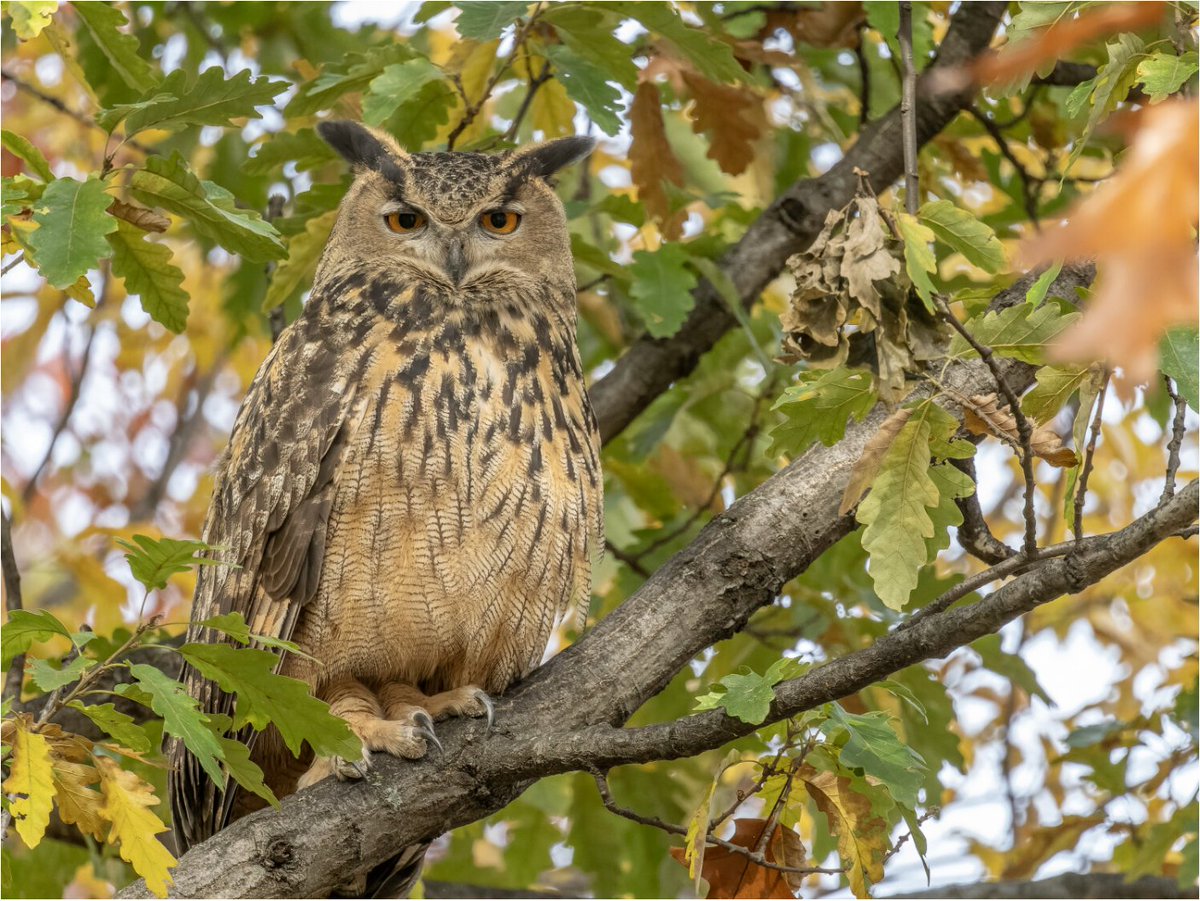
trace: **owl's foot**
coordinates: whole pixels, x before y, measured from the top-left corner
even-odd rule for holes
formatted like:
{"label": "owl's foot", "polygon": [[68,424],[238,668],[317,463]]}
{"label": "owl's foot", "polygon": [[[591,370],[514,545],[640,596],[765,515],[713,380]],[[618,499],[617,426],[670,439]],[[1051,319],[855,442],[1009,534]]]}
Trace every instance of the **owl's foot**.
{"label": "owl's foot", "polygon": [[362,758],[355,762],[337,756],[317,759],[297,782],[297,789],[303,789],[334,775],[339,781],[362,779],[371,768],[373,750],[409,759],[418,759],[425,756],[428,750],[427,743],[432,743],[441,752],[442,746],[434,731],[432,718],[424,709],[413,707],[396,719],[387,720],[376,717],[359,715],[347,720],[352,730],[362,740]]}
{"label": "owl's foot", "polygon": [[423,705],[437,722],[453,716],[487,717],[487,724],[490,731],[494,721],[494,705],[492,699],[481,689],[475,686],[466,686],[437,694],[426,698]]}

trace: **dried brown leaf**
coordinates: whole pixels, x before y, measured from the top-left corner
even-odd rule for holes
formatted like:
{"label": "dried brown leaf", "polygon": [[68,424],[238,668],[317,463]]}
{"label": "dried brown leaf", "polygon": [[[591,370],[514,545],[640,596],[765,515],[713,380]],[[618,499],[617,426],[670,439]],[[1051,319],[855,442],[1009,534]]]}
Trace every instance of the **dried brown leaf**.
{"label": "dried brown leaf", "polygon": [[884,421],[877,432],[866,444],[862,453],[852,469],[839,509],[839,515],[846,515],[854,509],[877,475],[888,450],[896,437],[912,415],[913,408],[902,408],[897,410]]}
{"label": "dried brown leaf", "polygon": [[[791,874],[757,864],[740,854],[720,846],[709,846],[705,853],[701,876],[709,883],[708,899],[794,899],[793,891],[800,887],[801,874]],[[801,867],[807,854],[800,838],[792,829],[777,825],[771,839],[764,848],[764,857],[769,862],[791,867]],[[734,821],[735,831],[728,841],[749,849],[756,848],[768,824],[767,820],[756,818],[743,818]],[[671,856],[686,866],[683,848],[671,848]]]}
{"label": "dried brown leaf", "polygon": [[[974,395],[969,398],[957,398],[964,407],[964,424],[971,433],[978,435],[989,434],[998,437],[1021,451],[1019,431],[1014,417],[1007,405],[1000,406],[995,392],[984,395]],[[1061,437],[1048,425],[1034,425],[1030,440],[1030,447],[1034,455],[1059,468],[1072,468],[1079,462],[1075,453],[1063,445]]]}
{"label": "dried brown leaf", "polygon": [[762,98],[752,90],[741,86],[717,84],[690,70],[684,70],[682,76],[693,104],[690,113],[693,131],[708,136],[709,142],[708,157],[716,161],[724,172],[735,176],[744,172],[755,157],[755,143],[761,135],[765,121],[762,115]]}
{"label": "dried brown leaf", "polygon": [[115,199],[108,208],[108,212],[117,218],[122,219],[143,230],[159,233],[165,232],[170,226],[171,220],[167,217],[146,208]]}
{"label": "dried brown leaf", "polygon": [[662,116],[661,100],[657,86],[644,80],[635,92],[630,111],[630,119],[632,140],[629,152],[632,179],[638,188],[638,198],[659,223],[665,236],[670,240],[680,237],[684,215],[682,211],[672,213],[664,185],[666,181],[681,187],[684,183],[682,165],[674,154],[667,138]]}

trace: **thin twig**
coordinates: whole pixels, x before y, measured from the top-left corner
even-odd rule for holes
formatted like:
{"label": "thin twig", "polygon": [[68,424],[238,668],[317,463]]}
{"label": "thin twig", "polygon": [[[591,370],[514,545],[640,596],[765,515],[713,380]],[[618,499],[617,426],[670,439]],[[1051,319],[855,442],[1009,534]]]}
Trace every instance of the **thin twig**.
{"label": "thin twig", "polygon": [[[592,771],[603,805],[612,813],[640,824],[656,828],[667,833],[686,837],[688,830],[684,827],[669,823],[655,817],[644,816],[616,804],[604,773]],[[791,867],[766,860],[764,855],[745,847],[710,834],[706,836],[706,841],[746,858],[751,862],[758,866],[786,873],[840,875],[846,871],[842,868],[829,868],[811,867],[803,868]]]}
{"label": "thin twig", "polygon": [[[901,836],[893,847],[884,856],[881,863],[885,863],[897,854],[912,836],[912,832],[910,831]],[[917,823],[918,826],[940,814],[940,807],[935,806],[930,808],[918,818]]]}
{"label": "thin twig", "polygon": [[998,125],[976,106],[972,104],[965,108],[980,123],[993,139],[1002,155],[1013,167],[1022,185],[1023,204],[1026,214],[1036,231],[1041,229],[1037,209],[1037,202],[1041,187],[1045,180],[1033,176],[1013,153],[1005,136]]}
{"label": "thin twig", "polygon": [[[956,501],[964,520],[957,530],[958,543],[965,551],[988,565],[994,565],[1016,554],[1014,550],[993,535],[987,523],[980,504],[977,490],[967,496]],[[951,460],[952,465],[968,476],[975,485],[978,481],[973,458],[962,460]]]}
{"label": "thin twig", "polygon": [[913,56],[912,25],[912,3],[905,0],[899,3],[899,22],[897,34],[903,66],[901,113],[905,179],[905,209],[911,215],[916,215],[918,208],[917,135],[915,115],[916,91],[916,74]]}
{"label": "thin twig", "polygon": [[610,540],[606,539],[605,544],[606,550],[616,559],[630,567],[636,573],[644,579],[649,579],[652,574],[642,565],[638,557],[628,554],[617,546]]}
{"label": "thin twig", "polygon": [[[8,70],[0,70],[0,78],[12,82],[14,86],[56,109],[80,123],[109,133],[94,120],[82,113],[76,111],[67,106],[63,101],[47,93]],[[155,155],[157,151],[132,139],[126,139],[123,144],[132,148],[145,155]]]}
{"label": "thin twig", "polygon": [[538,2],[516,31],[513,40],[513,48],[504,64],[499,67],[486,84],[478,102],[470,103],[462,87],[460,79],[454,79],[455,86],[463,100],[466,107],[462,118],[447,136],[446,142],[447,150],[453,150],[456,141],[482,110],[498,83],[508,72],[517,53],[521,51],[534,23],[543,10],[542,2]]}
{"label": "thin twig", "polygon": [[[282,303],[270,311],[268,318],[272,339],[272,345],[276,343],[287,324],[285,312]],[[279,194],[272,194],[268,200],[268,206],[265,218],[270,224],[282,215],[286,198]],[[268,284],[275,268],[275,262],[267,262],[267,274]]]}
{"label": "thin twig", "polygon": [[858,26],[858,40],[855,51],[860,78],[860,90],[859,94],[860,102],[859,121],[860,129],[868,124],[870,120],[870,95],[871,87],[870,68],[863,39],[863,33],[868,27],[865,21]]}
{"label": "thin twig", "polygon": [[[13,612],[23,609],[20,574],[16,563],[11,534],[11,518],[0,509],[0,564],[3,570],[3,581],[5,593],[5,608],[10,620]],[[20,700],[21,688],[23,681],[25,654],[19,654],[13,660],[6,674],[3,697],[11,699],[14,703]]]}
{"label": "thin twig", "polygon": [[1094,416],[1090,428],[1089,438],[1073,503],[1074,518],[1073,533],[1076,541],[1083,540],[1083,510],[1086,497],[1088,482],[1093,466],[1095,450],[1102,423],[1102,413],[1110,375],[1106,369],[1097,400]]}
{"label": "thin twig", "polygon": [[7,264],[3,266],[3,268],[0,272],[0,276],[8,274],[11,270],[24,261],[24,252],[22,251],[17,254],[15,258]]}
{"label": "thin twig", "polygon": [[502,141],[510,141],[514,139],[523,120],[531,107],[532,102],[537,92],[543,84],[552,78],[550,63],[546,60],[542,69],[536,76],[532,76],[532,62],[530,56],[526,51],[526,67],[531,76],[528,81],[527,91],[510,125],[502,137]]}
{"label": "thin twig", "polygon": [[1172,435],[1167,447],[1168,457],[1163,490],[1159,500],[1160,505],[1174,497],[1176,477],[1181,464],[1181,448],[1185,434],[1186,402],[1182,399],[1170,377],[1164,375],[1163,380],[1174,407],[1174,415],[1172,425]]}
{"label": "thin twig", "polygon": [[[81,394],[81,387],[89,366],[96,330],[95,326],[89,326],[86,342],[80,362],[69,383],[69,392],[63,410],[53,430],[47,449],[22,490],[22,499],[26,504],[32,499],[40,478],[52,459],[55,446],[66,428],[73,413]],[[65,364],[69,370],[69,357],[64,354]],[[107,287],[108,276],[104,280]]]}
{"label": "thin twig", "polygon": [[1034,558],[1037,550],[1037,525],[1035,503],[1035,490],[1034,457],[1031,445],[1032,427],[1021,409],[1019,400],[1006,379],[991,349],[976,340],[951,311],[944,298],[939,295],[934,296],[940,312],[953,329],[964,338],[979,355],[992,374],[1010,409],[1016,424],[1021,447],[1020,460],[1025,483],[1024,508],[1025,532],[1024,536],[1023,553],[1027,558]]}

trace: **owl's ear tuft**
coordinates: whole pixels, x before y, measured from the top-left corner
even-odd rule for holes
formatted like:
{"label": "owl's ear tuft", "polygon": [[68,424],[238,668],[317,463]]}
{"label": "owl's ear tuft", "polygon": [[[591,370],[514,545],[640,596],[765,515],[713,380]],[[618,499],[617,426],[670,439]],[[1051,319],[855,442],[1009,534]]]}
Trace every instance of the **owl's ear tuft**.
{"label": "owl's ear tuft", "polygon": [[390,136],[356,122],[342,120],[338,121],[322,121],[315,126],[319,135],[341,156],[353,165],[367,168],[389,175],[389,169],[394,169],[396,158],[404,156],[403,152]]}
{"label": "owl's ear tuft", "polygon": [[564,168],[580,161],[589,155],[597,143],[594,138],[582,136],[573,136],[550,141],[517,151],[514,158],[527,168],[530,175],[548,179]]}

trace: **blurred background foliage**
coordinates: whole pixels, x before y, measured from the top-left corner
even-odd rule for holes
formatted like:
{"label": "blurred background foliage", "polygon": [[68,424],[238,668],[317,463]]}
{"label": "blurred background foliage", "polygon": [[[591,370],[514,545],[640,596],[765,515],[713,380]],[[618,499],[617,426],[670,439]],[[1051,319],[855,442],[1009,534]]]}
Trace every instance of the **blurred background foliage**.
{"label": "blurred background foliage", "polygon": [[[136,237],[166,248],[180,275],[149,303],[103,259],[63,290],[18,259],[30,236],[6,219],[3,320],[3,487],[27,606],[52,610],[66,625],[111,635],[135,621],[141,598],[113,541],[136,534],[199,536],[217,459],[245,389],[271,346],[272,308],[295,318],[348,175],[311,129],[324,116],[362,118],[393,131],[408,149],[491,149],[583,131],[601,139],[587,167],[562,177],[580,285],[580,345],[589,378],[600,378],[638,334],[673,335],[692,303],[688,291],[773,199],[796,180],[828,170],[865,124],[900,102],[895,3],[555,3],[423,4],[295,3],[112,3],[117,25],[89,22],[77,4],[10,2],[2,24],[4,129],[29,140],[57,177],[105,176],[115,196],[138,198],[134,170],[179,155],[191,171],[274,224],[258,253],[237,253],[239,236],[201,228],[179,212]],[[934,884],[1092,869],[1196,879],[1196,542],[1171,541],[1085,592],[1043,607],[998,635],[841,701],[847,713],[890,712],[900,738],[930,764],[921,785],[928,865]],[[789,462],[770,435],[788,414],[772,408],[797,371],[777,360],[790,285],[787,274],[773,283],[743,321],[603,452],[610,553],[595,575],[592,620],[609,613],[717,513]],[[920,153],[922,199],[951,198],[1012,247],[1111,175],[1127,141],[1095,126],[1137,99],[1137,63],[1157,51],[1180,58],[1182,91],[1194,91],[1194,9],[1175,3],[1128,60],[1127,36],[1110,35],[1073,50],[1070,60],[1121,75],[1122,90],[1101,96],[1043,78],[988,90]],[[498,815],[448,834],[432,850],[426,877],[517,889],[544,887],[603,896],[674,897],[690,894],[692,879],[669,852],[677,839],[604,811],[590,775],[546,778]],[[866,646],[897,619],[876,597],[858,532],[838,543],[738,635],[707,652],[637,714],[635,724],[685,716],[726,675],[765,671],[783,655],[814,663]],[[1121,527],[1158,499],[1172,407],[1159,381],[1108,395],[1083,524],[1089,534]],[[753,766],[719,767],[724,750],[691,759],[619,769],[609,777],[618,802],[673,823],[686,823],[715,782],[714,811],[755,782]],[[105,846],[47,839],[33,851],[5,844],[4,892],[7,897],[105,897],[133,875]],[[224,89],[242,69],[266,81],[236,114],[109,137],[103,111],[145,101],[179,74],[192,101]],[[994,534],[1015,544],[1022,533],[1020,464],[997,442],[984,443],[977,459],[980,501]],[[1016,278],[985,273],[954,253],[942,253],[937,286],[970,308]],[[1040,465],[1037,502],[1045,545],[1070,537],[1062,502],[1067,471]],[[924,571],[909,606],[919,606],[982,565],[953,546]],[[923,67],[947,30],[952,3],[914,3],[917,67]],[[816,861],[838,865],[828,823],[812,806],[798,802],[790,817]],[[1083,3],[1012,4],[1008,38],[1089,7]],[[912,840],[889,857],[880,894],[926,883]],[[151,597],[151,613],[186,622],[194,576],[185,573]],[[5,198],[27,187],[32,163],[4,143]],[[783,726],[736,743],[744,761],[773,756]],[[1189,411],[1181,477],[1195,476],[1196,417]],[[837,891],[842,878],[806,876],[805,896]],[[139,771],[162,792],[163,770],[147,764]]]}

